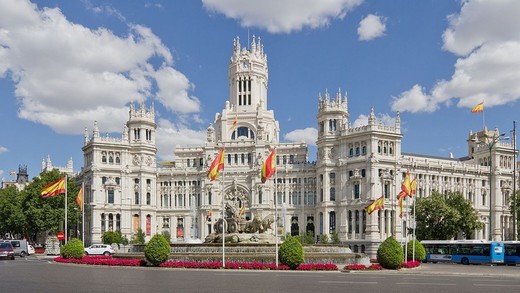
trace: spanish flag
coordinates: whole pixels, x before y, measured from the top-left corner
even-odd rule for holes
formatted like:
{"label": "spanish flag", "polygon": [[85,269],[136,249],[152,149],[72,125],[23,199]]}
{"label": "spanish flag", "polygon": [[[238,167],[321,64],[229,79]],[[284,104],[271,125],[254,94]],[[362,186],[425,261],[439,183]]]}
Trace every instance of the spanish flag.
{"label": "spanish flag", "polygon": [[415,176],[413,180],[410,180],[410,175],[409,171],[407,171],[405,177],[405,178],[401,186],[401,190],[399,194],[397,195],[398,199],[406,197],[413,197],[416,193],[417,186],[417,182],[416,180],[417,176]]}
{"label": "spanish flag", "polygon": [[244,215],[245,211],[245,207],[244,206],[240,209],[239,213],[239,217],[240,216]]}
{"label": "spanish flag", "polygon": [[83,198],[84,196],[83,187],[81,187],[76,198],[76,202],[78,205],[81,211],[83,210]]}
{"label": "spanish flag", "polygon": [[214,181],[218,176],[220,171],[225,169],[224,168],[224,148],[222,148],[215,159],[212,163],[208,172],[208,177],[210,181]]}
{"label": "spanish flag", "polygon": [[410,175],[409,171],[407,171],[405,177],[405,178],[401,186],[401,190],[397,197],[400,199],[401,198],[412,195],[411,194],[412,187],[411,189]]}
{"label": "spanish flag", "polygon": [[43,188],[41,192],[41,196],[45,198],[50,197],[52,197],[62,193],[65,193],[66,191],[65,181],[65,177],[64,177],[59,180],[55,182],[53,182],[47,185]]}
{"label": "spanish flag", "polygon": [[375,211],[378,210],[383,210],[384,208],[384,196],[382,196],[379,198],[374,200],[372,203],[365,207],[365,209],[369,215]]}
{"label": "spanish flag", "polygon": [[264,183],[274,174],[276,170],[275,151],[273,149],[265,161],[262,167],[261,178],[261,182]]}
{"label": "spanish flag", "polygon": [[404,217],[403,207],[403,203],[404,197],[400,197],[402,198],[399,198],[398,202],[399,210],[400,210],[399,217],[402,218]]}
{"label": "spanish flag", "polygon": [[235,128],[237,124],[238,118],[237,120],[237,115],[235,115],[235,117],[231,126],[230,131],[233,131]]}
{"label": "spanish flag", "polygon": [[485,103],[481,102],[480,103],[473,108],[472,107],[471,113],[480,113],[484,111],[484,104]]}

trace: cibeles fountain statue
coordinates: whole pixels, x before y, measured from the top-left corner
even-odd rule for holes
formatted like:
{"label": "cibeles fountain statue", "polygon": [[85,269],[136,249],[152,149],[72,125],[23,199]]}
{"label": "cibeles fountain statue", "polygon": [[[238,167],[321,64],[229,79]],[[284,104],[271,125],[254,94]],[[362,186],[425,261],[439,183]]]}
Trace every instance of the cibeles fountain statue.
{"label": "cibeles fountain statue", "polygon": [[225,195],[224,214],[225,221],[221,218],[216,221],[213,225],[213,232],[206,237],[204,243],[221,243],[223,234],[225,238],[225,243],[251,243],[274,244],[276,239],[274,233],[273,225],[275,221],[275,217],[272,213],[263,217],[257,214],[250,220],[245,220],[245,207],[247,202],[247,198],[236,186]]}

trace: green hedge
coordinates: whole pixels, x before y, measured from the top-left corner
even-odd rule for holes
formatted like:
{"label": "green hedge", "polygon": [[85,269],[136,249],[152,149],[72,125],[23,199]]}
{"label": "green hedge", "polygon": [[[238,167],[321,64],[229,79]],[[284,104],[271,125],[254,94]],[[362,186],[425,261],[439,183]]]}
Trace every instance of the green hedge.
{"label": "green hedge", "polygon": [[168,241],[164,236],[160,234],[155,234],[151,239],[146,245],[144,249],[145,256],[146,260],[152,264],[152,265],[157,266],[166,261],[170,258],[170,245]]}
{"label": "green hedge", "polygon": [[83,257],[84,253],[84,247],[82,241],[78,239],[74,238],[73,238],[68,241],[68,243],[61,247],[60,252],[61,256],[64,258],[71,258],[80,259]]}
{"label": "green hedge", "polygon": [[[407,245],[407,260],[412,260],[423,261],[426,257],[426,252],[424,246],[417,240],[410,240]],[[415,243],[415,259],[413,259],[413,253],[414,241]]]}
{"label": "green hedge", "polygon": [[304,254],[303,247],[299,239],[300,238],[296,236],[292,236],[287,238],[281,245],[279,252],[280,263],[290,266],[289,267],[293,270],[297,268],[304,260]]}
{"label": "green hedge", "polygon": [[386,239],[379,247],[377,251],[377,259],[379,263],[383,268],[390,269],[399,269],[404,259],[404,253],[400,243],[392,236]]}

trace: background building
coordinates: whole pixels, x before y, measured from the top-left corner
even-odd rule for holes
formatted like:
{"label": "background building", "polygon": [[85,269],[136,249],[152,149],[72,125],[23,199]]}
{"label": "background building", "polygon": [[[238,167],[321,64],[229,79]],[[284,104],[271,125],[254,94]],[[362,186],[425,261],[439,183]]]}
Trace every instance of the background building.
{"label": "background building", "polygon": [[[354,251],[375,255],[378,245],[389,236],[394,235],[401,240],[407,223],[398,217],[396,199],[406,170],[417,176],[417,197],[429,196],[433,191],[443,193],[458,191],[471,201],[485,227],[482,231],[474,231],[473,239],[487,239],[491,233],[494,240],[511,239],[513,234],[510,200],[512,193],[513,166],[515,157],[512,144],[500,142],[499,130],[470,133],[468,137],[468,156],[458,159],[401,153],[402,132],[399,113],[395,114],[395,125],[385,125],[377,121],[371,108],[367,125],[353,128],[349,120],[348,97],[339,91],[334,95],[327,93],[318,97],[317,123],[318,127],[317,162],[308,162],[308,146],[303,143],[279,143],[280,128],[273,111],[267,109],[268,68],[266,55],[260,40],[254,38],[247,48],[242,48],[238,37],[234,42],[229,68],[229,97],[221,113],[217,113],[213,124],[208,126],[206,142],[201,146],[176,148],[175,161],[156,164],[155,126],[154,107],[130,107],[128,120],[120,138],[102,137],[95,123],[92,135],[85,131],[83,179],[86,185],[86,243],[100,242],[102,233],[109,230],[118,230],[129,238],[141,228],[148,238],[155,233],[170,232],[173,242],[203,239],[212,232],[214,221],[222,216],[223,196],[227,215],[244,207],[246,218],[265,217],[277,213],[281,232],[295,235],[313,231],[316,236],[337,233],[341,241],[351,246]],[[260,174],[262,165],[272,149],[276,150],[277,174],[263,185]],[[209,166],[222,148],[225,148],[225,169],[216,181],[209,181],[207,174]],[[368,215],[364,209],[371,201],[384,195],[386,209]]]}

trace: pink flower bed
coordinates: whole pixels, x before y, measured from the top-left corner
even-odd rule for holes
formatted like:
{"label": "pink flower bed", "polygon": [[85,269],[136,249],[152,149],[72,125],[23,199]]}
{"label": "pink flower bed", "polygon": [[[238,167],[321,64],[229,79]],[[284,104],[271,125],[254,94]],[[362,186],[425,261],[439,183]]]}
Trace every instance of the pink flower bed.
{"label": "pink flower bed", "polygon": [[[56,257],[54,261],[62,263],[70,263],[92,265],[127,266],[146,266],[146,261],[141,259],[117,259],[110,256],[85,256],[80,259]],[[263,270],[287,270],[291,269],[287,265],[279,264],[278,267],[273,263],[247,262],[225,262],[225,269]],[[209,269],[222,269],[222,262],[205,262],[183,261],[166,261],[159,265],[160,267],[171,268]],[[339,270],[335,264],[303,264],[298,265],[297,270],[304,271],[330,271]]]}
{"label": "pink flower bed", "polygon": [[111,256],[85,256],[81,259],[69,258],[68,259],[60,257],[55,257],[54,261],[64,263],[86,264],[87,265],[99,265],[122,266],[142,266],[146,264],[144,260],[136,259],[116,259]]}
{"label": "pink flower bed", "polygon": [[296,270],[305,271],[337,271],[338,269],[337,265],[328,263],[329,264],[313,263],[307,263],[309,264],[301,263],[296,269]]}
{"label": "pink flower bed", "polygon": [[384,268],[379,264],[372,264],[368,266],[361,264],[349,264],[344,267],[344,270],[351,270],[355,271],[364,270],[381,270]]}
{"label": "pink flower bed", "polygon": [[417,261],[407,261],[402,264],[402,268],[412,268],[419,267],[421,264],[421,262]]}
{"label": "pink flower bed", "polygon": [[[237,269],[260,270],[287,270],[290,268],[285,265],[279,265],[278,269],[274,263],[246,262],[225,262],[225,269]],[[168,261],[161,264],[160,263],[160,267],[177,268],[188,268],[211,269],[222,269],[222,262],[204,262],[182,261]]]}

